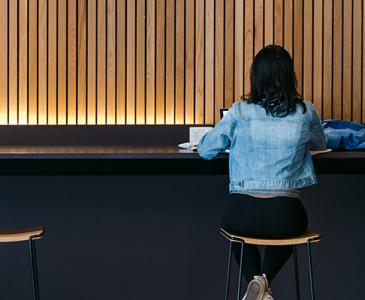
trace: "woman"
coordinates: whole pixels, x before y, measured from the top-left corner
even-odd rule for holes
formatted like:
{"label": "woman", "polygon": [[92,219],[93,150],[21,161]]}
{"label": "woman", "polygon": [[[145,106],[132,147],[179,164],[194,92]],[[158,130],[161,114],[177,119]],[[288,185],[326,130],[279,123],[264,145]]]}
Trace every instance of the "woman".
{"label": "woman", "polygon": [[[261,238],[285,238],[303,234],[307,228],[307,214],[300,200],[300,189],[317,183],[311,156],[309,149],[323,150],[326,146],[326,139],[318,116],[311,102],[302,100],[296,91],[297,83],[292,60],[288,52],[280,46],[271,45],[260,50],[254,59],[250,72],[250,93],[247,100],[242,98],[232,106],[221,121],[199,142],[198,151],[203,158],[211,159],[226,148],[230,147],[229,164],[230,183],[229,188],[231,197],[222,217],[222,228],[233,233]],[[270,283],[294,250],[291,246],[283,247],[266,246],[262,260],[256,245],[245,245],[243,270],[246,280],[250,281],[244,300],[262,299],[262,295],[266,294],[266,299],[273,299],[268,293],[268,279]],[[233,251],[238,262],[240,255],[240,246],[236,245]]]}

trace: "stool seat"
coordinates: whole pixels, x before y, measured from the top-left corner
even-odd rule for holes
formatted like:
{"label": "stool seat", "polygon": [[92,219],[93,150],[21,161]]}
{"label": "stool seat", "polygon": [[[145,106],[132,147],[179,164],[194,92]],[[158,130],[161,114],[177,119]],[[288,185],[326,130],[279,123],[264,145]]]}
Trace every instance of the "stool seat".
{"label": "stool seat", "polygon": [[249,237],[242,236],[230,233],[221,228],[220,229],[220,233],[225,237],[231,241],[242,242],[246,244],[260,245],[269,246],[283,246],[294,245],[305,244],[309,242],[313,243],[320,241],[320,234],[313,232],[308,232],[302,235],[289,238],[281,239],[268,239]]}
{"label": "stool seat", "polygon": [[0,243],[16,242],[25,241],[29,240],[30,238],[34,239],[43,237],[44,232],[44,228],[42,227],[36,227],[38,228],[27,229],[25,230],[11,231],[3,232],[5,231],[0,231]]}

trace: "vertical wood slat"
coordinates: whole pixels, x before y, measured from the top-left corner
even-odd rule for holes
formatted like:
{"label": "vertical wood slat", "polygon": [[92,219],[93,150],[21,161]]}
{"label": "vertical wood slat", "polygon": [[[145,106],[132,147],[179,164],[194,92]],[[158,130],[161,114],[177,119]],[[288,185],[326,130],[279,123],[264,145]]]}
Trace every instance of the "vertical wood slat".
{"label": "vertical wood slat", "polygon": [[8,91],[8,18],[7,13],[8,11],[7,0],[0,0],[0,61],[0,125],[8,124],[8,103],[7,99]]}
{"label": "vertical wood slat", "polygon": [[156,34],[155,20],[156,16],[155,11],[156,5],[155,0],[147,1],[147,23],[146,27],[147,32],[146,56],[146,124],[155,124],[155,116],[156,112],[155,107],[155,54],[155,32]]}
{"label": "vertical wood slat", "polygon": [[[117,61],[117,65],[116,69],[117,75],[117,81],[116,85],[117,89],[116,96],[116,124],[126,124],[126,116],[125,112],[126,104],[126,44],[126,0],[121,0],[117,2],[117,17],[116,22],[117,30],[116,28],[117,35],[117,39],[116,43],[117,51],[116,57]],[[152,1],[148,1],[149,4]]]}
{"label": "vertical wood slat", "polygon": [[[68,25],[67,22],[67,10],[66,1],[58,0],[58,75],[58,100],[57,109],[58,113],[57,116],[58,124],[62,125],[67,124],[67,40],[66,29]],[[29,15],[32,16],[32,14]]]}
{"label": "vertical wood slat", "polygon": [[274,43],[274,0],[265,0],[264,20],[264,44],[266,45],[270,45]]}
{"label": "vertical wood slat", "polygon": [[88,30],[87,35],[87,94],[87,124],[95,124],[96,122],[96,66],[96,38],[97,34],[96,19],[96,15],[97,5],[96,0],[89,0],[87,3],[87,26]]}
{"label": "vertical wood slat", "polygon": [[67,70],[68,75],[67,80],[67,123],[71,125],[76,124],[77,110],[77,75],[76,61],[77,59],[77,49],[76,32],[77,28],[76,15],[76,0],[68,0],[68,29],[67,40],[68,48],[67,53],[68,57]]}
{"label": "vertical wood slat", "polygon": [[234,96],[234,52],[235,48],[234,41],[234,4],[235,4],[234,0],[226,0],[225,3],[225,47],[224,54],[225,52],[224,63],[225,68],[224,73],[225,78],[224,93],[224,107],[229,107],[232,105]]}
{"label": "vertical wood slat", "polygon": [[254,44],[255,56],[259,50],[264,46],[264,17],[265,19],[264,12],[264,6],[265,0],[258,0],[254,1],[254,3],[255,7],[254,8]]}
{"label": "vertical wood slat", "polygon": [[283,11],[284,5],[284,0],[274,0],[274,44],[283,46],[283,34],[284,32],[283,27],[284,29],[283,24],[284,19],[283,17],[284,9]]}
{"label": "vertical wood slat", "polygon": [[342,73],[343,83],[342,81],[343,87],[342,94],[343,104],[342,108],[343,114],[343,119],[350,120],[352,115],[352,93],[351,89],[352,83],[352,31],[352,1],[344,1],[343,6],[343,17],[345,21],[343,23],[343,74]]}
{"label": "vertical wood slat", "polygon": [[8,31],[9,35],[8,40],[9,38],[9,57],[8,55],[9,63],[9,79],[8,94],[9,98],[8,102],[9,108],[9,124],[17,124],[18,120],[17,112],[18,106],[18,94],[17,90],[18,70],[18,62],[17,60],[18,56],[17,33],[18,28],[17,27],[17,1],[9,1],[9,29]]}
{"label": "vertical wood slat", "polygon": [[196,30],[195,41],[196,48],[195,55],[195,121],[193,121],[197,124],[204,124],[204,75],[205,77],[204,68],[204,59],[205,55],[204,38],[204,4],[205,0],[195,2],[196,13],[195,32]]}
{"label": "vertical wood slat", "polygon": [[107,41],[106,58],[106,89],[106,124],[115,124],[116,118],[116,107],[115,102],[116,96],[115,92],[116,78],[116,68],[115,61],[116,57],[115,46],[115,27],[116,23],[115,12],[115,0],[107,0],[106,8],[107,10],[107,35],[106,37]]}
{"label": "vertical wood slat", "polygon": [[304,11],[303,13],[305,17],[304,20],[304,26],[303,30],[304,34],[303,45],[303,95],[302,95],[304,99],[313,99],[312,91],[313,89],[312,85],[313,79],[313,58],[312,54],[313,46],[313,25],[312,20],[313,12],[312,1],[304,1]]}
{"label": "vertical wood slat", "polygon": [[186,54],[185,55],[185,69],[186,67],[185,76],[185,124],[194,124],[194,99],[195,101],[194,92],[194,75],[195,63],[194,59],[195,45],[195,20],[194,15],[195,13],[194,0],[186,0],[186,18],[185,20],[186,24],[185,47]]}
{"label": "vertical wood slat", "polygon": [[28,71],[27,64],[27,7],[28,5],[27,0],[19,0],[19,63],[19,100],[18,105],[19,115],[18,124],[24,125],[28,123],[27,117],[28,113],[27,96],[27,73]]}
{"label": "vertical wood slat", "polygon": [[47,81],[47,66],[47,47],[48,47],[47,43],[48,39],[47,32],[47,0],[39,0],[38,5],[38,13],[39,17],[38,24],[38,58],[39,56],[38,63],[38,122],[40,125],[44,125],[48,123],[48,119],[47,112],[48,108]]}
{"label": "vertical wood slat", "polygon": [[[284,46],[291,55],[293,55],[293,32],[294,28],[293,23],[293,8],[294,8],[293,4],[293,0],[284,0]],[[314,1],[318,3],[322,1]]]}
{"label": "vertical wood slat", "polygon": [[206,0],[205,7],[205,44],[205,97],[204,101],[205,103],[204,112],[205,117],[204,122],[206,124],[214,124],[214,37],[214,0]]}
{"label": "vertical wood slat", "polygon": [[322,1],[315,1],[313,9],[314,18],[313,31],[314,32],[313,47],[313,102],[320,116],[322,113],[323,108],[322,105],[322,86],[323,78],[322,80],[323,71],[322,73],[323,67],[322,51],[323,45],[323,8]]}
{"label": "vertical wood slat", "polygon": [[303,93],[303,36],[303,0],[294,0],[294,42],[293,53],[294,66],[297,77],[298,85],[297,89],[300,95]]}
{"label": "vertical wood slat", "polygon": [[137,22],[137,45],[136,54],[137,58],[136,73],[136,124],[145,124],[145,70],[145,34],[145,0],[137,0]]}
{"label": "vertical wood slat", "polygon": [[215,5],[215,42],[214,55],[215,73],[214,82],[215,80],[214,88],[215,88],[214,92],[215,96],[214,101],[215,106],[214,108],[215,112],[214,121],[217,122],[220,118],[220,110],[223,106],[224,94],[224,0],[216,0]]}
{"label": "vertical wood slat", "polygon": [[176,13],[176,18],[175,41],[176,45],[175,50],[175,64],[176,75],[175,82],[175,124],[184,124],[184,103],[185,101],[184,92],[185,86],[184,88],[185,80],[184,82],[185,62],[185,34],[184,30],[185,26],[184,14],[185,6],[185,0],[177,0],[175,9]]}
{"label": "vertical wood slat", "polygon": [[246,0],[245,13],[245,46],[246,52],[245,50],[244,73],[244,81],[245,79],[244,88],[244,96],[246,97],[250,92],[250,67],[253,59],[254,53],[254,0]]}
{"label": "vertical wood slat", "polygon": [[333,36],[333,117],[336,119],[342,119],[342,30],[343,26],[342,21],[342,1],[334,1],[334,5]]}
{"label": "vertical wood slat", "polygon": [[235,69],[234,78],[235,79],[234,86],[234,99],[235,101],[239,100],[243,92],[244,72],[244,39],[243,41],[244,33],[244,5],[243,1],[236,0],[235,5],[235,41],[234,54],[235,52],[234,61],[234,71]]}
{"label": "vertical wood slat", "polygon": [[49,1],[48,4],[48,52],[48,81],[47,79],[48,87],[48,109],[47,113],[48,117],[48,124],[53,125],[57,124],[57,1]]}
{"label": "vertical wood slat", "polygon": [[322,119],[328,119],[332,118],[332,65],[332,4],[332,0],[324,0],[324,20],[323,53],[323,110]]}
{"label": "vertical wood slat", "polygon": [[156,101],[156,124],[164,124],[165,120],[165,0],[156,0]]}
{"label": "vertical wood slat", "polygon": [[97,53],[96,57],[97,61],[97,69],[96,73],[97,75],[97,79],[96,108],[97,124],[106,124],[106,54],[107,56],[106,49],[106,0],[97,0],[97,10],[96,15],[97,21],[97,41],[96,45]]}
{"label": "vertical wood slat", "polygon": [[175,5],[174,1],[167,1],[166,2],[166,50],[166,73],[165,81],[166,109],[166,119],[165,124],[174,124],[175,120],[175,96],[174,92],[175,88]]}
{"label": "vertical wood slat", "polygon": [[353,51],[352,68],[353,72],[352,75],[352,97],[353,101],[352,112],[352,119],[356,122],[361,122],[361,70],[362,70],[361,63],[361,53],[362,49],[361,40],[361,30],[362,22],[361,18],[362,14],[362,0],[354,0],[353,3],[353,38]]}
{"label": "vertical wood slat", "polygon": [[78,9],[77,14],[77,92],[77,124],[86,124],[86,105],[87,107],[86,98],[86,82],[87,78],[86,69],[87,62],[86,51],[86,11],[87,7],[86,0],[77,0]]}

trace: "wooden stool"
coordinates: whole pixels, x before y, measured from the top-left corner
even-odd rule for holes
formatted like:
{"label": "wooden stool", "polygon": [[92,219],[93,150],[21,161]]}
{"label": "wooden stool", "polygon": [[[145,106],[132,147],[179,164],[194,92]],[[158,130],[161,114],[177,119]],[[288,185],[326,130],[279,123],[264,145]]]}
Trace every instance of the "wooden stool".
{"label": "wooden stool", "polygon": [[239,273],[238,283],[237,300],[240,300],[241,288],[242,269],[243,261],[243,252],[244,244],[260,245],[267,246],[293,246],[294,250],[295,279],[296,281],[296,291],[297,299],[300,300],[300,291],[298,271],[297,254],[296,245],[301,245],[306,244],[307,246],[308,257],[309,273],[310,284],[311,294],[311,299],[314,300],[315,298],[313,276],[312,266],[311,251],[311,243],[319,242],[321,237],[318,233],[314,233],[308,232],[300,236],[284,239],[265,239],[241,236],[230,233],[221,228],[220,232],[224,237],[228,239],[230,243],[229,250],[227,271],[227,275],[225,293],[225,300],[228,300],[228,295],[230,276],[231,263],[232,249],[232,243],[240,243],[241,247]]}
{"label": "wooden stool", "polygon": [[43,237],[44,231],[44,227],[38,227],[40,228],[35,228],[28,230],[17,231],[7,232],[0,232],[0,243],[11,243],[25,241],[29,241],[30,259],[32,272],[33,300],[39,300],[39,292],[38,279],[37,268],[36,251],[34,243],[35,240]]}

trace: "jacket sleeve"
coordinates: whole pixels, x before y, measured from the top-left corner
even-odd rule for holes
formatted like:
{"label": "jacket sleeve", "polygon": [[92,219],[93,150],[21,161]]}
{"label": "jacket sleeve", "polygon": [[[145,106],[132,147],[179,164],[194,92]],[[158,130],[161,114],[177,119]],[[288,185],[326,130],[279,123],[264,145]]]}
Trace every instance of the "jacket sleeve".
{"label": "jacket sleeve", "polygon": [[213,129],[204,136],[200,141],[197,149],[199,154],[202,158],[210,160],[216,156],[221,152],[226,149],[230,146],[234,136],[234,132],[236,125],[236,120],[234,108],[233,106],[232,108],[228,110],[224,117],[217,123]]}
{"label": "jacket sleeve", "polygon": [[313,127],[311,135],[310,146],[310,150],[322,150],[326,149],[327,143],[327,139],[324,132],[320,119],[313,105],[312,106],[312,117]]}

